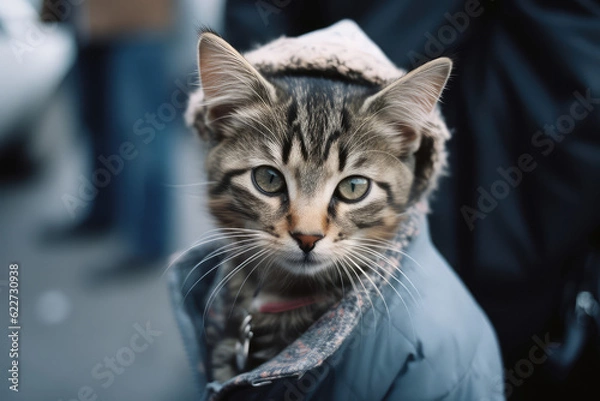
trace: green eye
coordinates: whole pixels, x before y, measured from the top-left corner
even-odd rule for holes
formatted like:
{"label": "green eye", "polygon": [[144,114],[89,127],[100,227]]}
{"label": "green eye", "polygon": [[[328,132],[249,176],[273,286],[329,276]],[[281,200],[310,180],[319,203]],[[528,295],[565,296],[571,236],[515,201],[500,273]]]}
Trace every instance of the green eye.
{"label": "green eye", "polygon": [[337,193],[338,197],[345,201],[350,202],[356,202],[362,200],[367,194],[370,188],[370,180],[366,178],[359,176],[352,176],[347,178],[346,178],[339,183],[337,187]]}
{"label": "green eye", "polygon": [[254,184],[258,190],[268,195],[276,194],[280,193],[284,190],[285,186],[285,182],[283,177],[281,173],[277,170],[271,167],[265,166],[261,166],[256,168],[252,171],[252,179]]}

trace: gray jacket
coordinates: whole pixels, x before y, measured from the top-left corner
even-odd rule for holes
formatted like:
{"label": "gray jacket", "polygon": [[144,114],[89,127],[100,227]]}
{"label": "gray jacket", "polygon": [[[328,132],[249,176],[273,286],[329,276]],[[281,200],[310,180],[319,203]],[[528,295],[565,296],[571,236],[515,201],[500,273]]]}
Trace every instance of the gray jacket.
{"label": "gray jacket", "polygon": [[373,304],[351,292],[296,341],[275,358],[252,371],[238,376],[223,384],[210,383],[206,372],[208,364],[202,316],[214,275],[209,275],[196,285],[184,302],[183,297],[195,281],[219,261],[208,263],[192,275],[186,288],[182,288],[185,275],[212,249],[202,249],[186,256],[175,265],[171,278],[172,292],[178,320],[190,360],[202,395],[199,400],[315,400],[366,401],[387,400],[503,400],[504,379],[500,354],[495,334],[487,318],[465,287],[431,243],[425,216],[416,217],[397,234],[396,241],[405,252],[405,256],[390,251],[387,256],[399,263],[404,274],[390,280],[380,287],[386,303],[374,293],[370,293]]}

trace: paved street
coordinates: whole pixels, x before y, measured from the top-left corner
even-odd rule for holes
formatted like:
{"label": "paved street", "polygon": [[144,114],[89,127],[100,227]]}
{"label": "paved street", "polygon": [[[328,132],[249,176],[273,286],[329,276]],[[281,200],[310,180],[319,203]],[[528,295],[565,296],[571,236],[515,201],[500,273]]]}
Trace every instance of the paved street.
{"label": "paved street", "polygon": [[[19,342],[19,395],[9,392],[6,378],[8,366],[8,335],[2,334],[0,364],[2,373],[0,400],[49,401],[87,399],[88,394],[97,394],[99,400],[135,400],[156,401],[193,399],[195,392],[193,381],[177,328],[173,318],[165,281],[161,276],[165,264],[122,275],[113,275],[106,270],[125,253],[117,235],[107,235],[91,240],[77,240],[59,243],[48,242],[41,234],[48,225],[69,221],[59,197],[71,181],[66,170],[80,171],[75,150],[72,157],[57,158],[36,177],[26,183],[0,188],[0,322],[4,334],[8,331],[7,280],[9,263],[18,263],[20,272],[19,317],[21,328]],[[201,188],[172,186],[172,195],[177,213],[174,224],[176,247],[191,243],[207,226],[206,220],[200,212]],[[195,179],[192,173],[199,164],[195,157],[196,142],[183,135],[177,138],[175,183],[191,183]],[[111,369],[111,359],[117,366]],[[139,332],[145,332],[147,339]]]}

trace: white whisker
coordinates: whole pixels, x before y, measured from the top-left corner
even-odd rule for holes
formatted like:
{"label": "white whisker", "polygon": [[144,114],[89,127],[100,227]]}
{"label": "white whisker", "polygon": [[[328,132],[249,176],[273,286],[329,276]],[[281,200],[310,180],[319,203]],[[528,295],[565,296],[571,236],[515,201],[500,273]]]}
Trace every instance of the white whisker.
{"label": "white whisker", "polygon": [[186,184],[165,184],[163,185],[167,187],[178,188],[183,188],[201,186],[209,185],[218,183],[218,181],[208,181],[204,182]]}
{"label": "white whisker", "polygon": [[221,247],[207,255],[190,270],[184,279],[182,283],[182,291],[186,283],[189,278],[200,265],[207,261],[211,259],[230,252],[235,251],[242,250],[227,259],[221,263],[217,265],[217,267],[237,256],[247,251],[243,249],[248,247],[245,243],[254,243],[257,241],[253,239],[243,240],[237,241],[233,243],[227,244]]}
{"label": "white whisker", "polygon": [[188,290],[184,296],[183,301],[186,299],[193,290],[197,284],[198,284],[210,273],[229,261],[245,253],[260,247],[260,245],[256,245],[244,249],[231,256],[214,266],[206,272],[197,280],[194,283]]}
{"label": "white whisker", "polygon": [[372,247],[384,249],[390,251],[396,252],[406,257],[415,263],[419,268],[424,269],[424,267],[410,255],[400,249],[398,249],[398,245],[394,243],[389,241],[362,238],[359,240],[365,242],[365,241],[374,243],[374,245],[368,245]]}
{"label": "white whisker", "polygon": [[[384,255],[378,252],[372,250],[367,247],[369,246],[361,245],[355,245],[355,248],[365,252],[375,257],[379,258],[386,263],[395,271],[402,275],[413,288],[416,292],[418,297],[422,299],[422,297],[418,289],[412,281],[404,271],[402,271],[401,267],[396,266],[391,260]],[[400,280],[392,274],[390,276],[402,286],[409,294],[416,303],[417,301],[414,296],[407,286]],[[385,271],[387,270],[378,265],[375,265]]]}
{"label": "white whisker", "polygon": [[243,238],[244,236],[248,237],[259,238],[264,236],[263,232],[258,230],[240,229],[218,228],[207,231],[203,237],[178,254],[167,266],[161,275],[162,278],[168,272],[170,268],[176,264],[191,251],[209,243],[229,239]]}
{"label": "white whisker", "polygon": [[237,266],[222,279],[212,291],[208,298],[204,309],[203,316],[203,322],[206,323],[206,314],[215,299],[218,292],[227,285],[228,281],[232,279],[234,275],[241,271],[245,267],[254,260],[268,252],[270,252],[264,249],[257,252],[248,258],[243,262]]}
{"label": "white whisker", "polygon": [[272,251],[271,251],[265,255],[260,261],[256,262],[256,264],[249,273],[243,281],[240,286],[232,303],[229,314],[229,318],[232,315],[235,305],[240,294],[242,289],[249,278],[258,267],[260,267],[262,262],[266,259],[273,255],[276,252]]}
{"label": "white whisker", "polygon": [[[392,284],[383,276],[378,272],[375,270],[371,268],[372,271],[381,276],[383,280],[387,283],[398,296],[404,307],[407,312],[411,325],[413,332],[413,336],[414,336],[416,332],[415,330],[414,321],[411,313],[406,302],[402,296]],[[354,256],[361,257],[361,255],[357,254]],[[388,310],[388,320],[389,318],[389,308]],[[370,267],[368,264],[366,267]],[[381,296],[383,300],[383,295],[381,295]]]}
{"label": "white whisker", "polygon": [[[356,266],[369,281],[373,287],[373,288],[377,293],[382,300],[386,309],[386,310],[388,317],[388,321],[391,321],[389,308],[385,299],[383,295],[376,284],[375,283],[365,271],[350,257],[352,254],[356,255],[357,254],[353,253],[349,255],[349,257],[350,261]],[[373,304],[371,303],[372,307],[375,313],[375,308]]]}

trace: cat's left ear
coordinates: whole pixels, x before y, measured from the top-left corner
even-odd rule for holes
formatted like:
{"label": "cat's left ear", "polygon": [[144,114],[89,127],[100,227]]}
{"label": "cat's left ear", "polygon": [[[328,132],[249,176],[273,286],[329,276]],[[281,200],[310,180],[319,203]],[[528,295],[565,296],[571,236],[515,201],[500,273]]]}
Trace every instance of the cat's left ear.
{"label": "cat's left ear", "polygon": [[431,115],[439,99],[449,77],[452,67],[452,60],[444,57],[433,60],[410,72],[384,88],[367,99],[362,107],[363,111],[371,114],[375,113],[397,128],[407,151],[413,153],[418,150],[420,142],[420,132],[425,127],[431,119]]}
{"label": "cat's left ear", "polygon": [[203,32],[200,37],[198,47],[198,63],[201,91],[191,97],[186,118],[199,132],[206,140],[208,135],[217,140],[228,135],[228,119],[242,108],[257,103],[269,104],[275,96],[275,88],[238,52],[222,38],[211,32]]}

